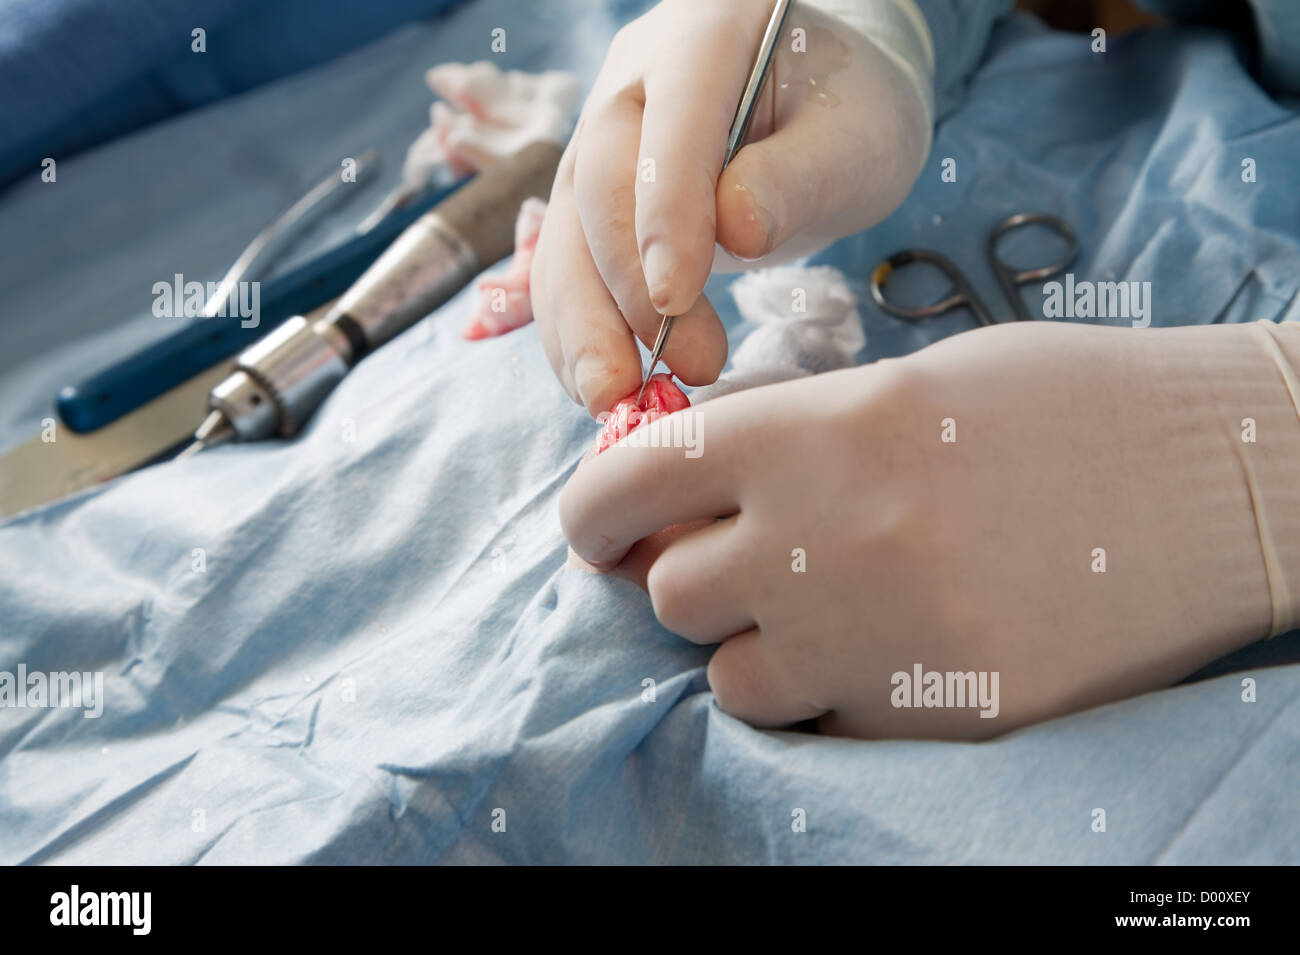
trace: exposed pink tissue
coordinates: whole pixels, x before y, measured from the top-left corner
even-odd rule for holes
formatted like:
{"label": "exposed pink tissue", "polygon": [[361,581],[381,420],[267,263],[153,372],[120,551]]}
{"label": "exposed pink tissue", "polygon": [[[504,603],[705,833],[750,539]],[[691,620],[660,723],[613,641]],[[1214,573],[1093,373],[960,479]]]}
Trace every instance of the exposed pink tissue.
{"label": "exposed pink tissue", "polygon": [[529,198],[522,204],[515,228],[515,253],[505,273],[483,276],[477,283],[480,294],[480,300],[476,311],[461,331],[461,336],[472,341],[501,335],[527,324],[533,319],[530,295],[530,272],[547,203],[537,198]]}
{"label": "exposed pink tissue", "polygon": [[639,402],[636,391],[619,400],[604,419],[604,424],[596,444],[597,454],[606,450],[642,425],[690,406],[690,399],[677,387],[670,374],[660,373],[651,377]]}

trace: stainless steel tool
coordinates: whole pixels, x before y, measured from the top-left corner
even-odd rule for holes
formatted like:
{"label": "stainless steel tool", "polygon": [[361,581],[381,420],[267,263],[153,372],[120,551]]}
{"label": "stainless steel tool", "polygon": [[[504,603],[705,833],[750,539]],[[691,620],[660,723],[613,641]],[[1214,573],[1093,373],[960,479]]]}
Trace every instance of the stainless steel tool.
{"label": "stainless steel tool", "polygon": [[[916,248],[897,252],[878,264],[870,275],[869,286],[874,300],[886,313],[913,321],[938,316],[956,308],[968,308],[981,326],[990,326],[998,321],[965,274],[947,257],[934,250]],[[1039,212],[1023,212],[1006,217],[994,227],[987,240],[986,250],[989,261],[1017,321],[1033,319],[1020,296],[1020,287],[1030,282],[1036,282],[1064,271],[1073,261],[1078,251],[1078,240],[1070,224],[1056,216]],[[886,294],[886,282],[895,270],[915,262],[925,262],[940,268],[953,283],[950,295],[932,306],[906,307],[893,303]],[[1040,226],[1054,233],[1065,244],[1066,250],[1057,260],[1043,266],[1019,269],[1004,261],[999,252],[999,242],[1008,232],[1030,225]]]}
{"label": "stainless steel tool", "polygon": [[536,142],[482,170],[475,179],[408,227],[323,317],[313,321],[297,315],[237,356],[235,371],[209,393],[209,413],[194,434],[194,442],[181,454],[188,455],[229,440],[248,441],[295,434],[320,403],[358,361],[450,299],[480,271],[512,253],[515,219],[525,198],[549,196],[562,148],[550,142]]}
{"label": "stainless steel tool", "polygon": [[[255,236],[233,264],[221,281],[215,294],[209,298],[202,312],[203,317],[210,318],[222,314],[236,288],[245,277],[260,270],[303,230],[340,199],[352,195],[351,191],[342,189],[346,182],[337,170],[332,172]],[[354,183],[361,183],[375,170],[378,153],[372,147],[356,158]]]}
{"label": "stainless steel tool", "polygon": [[[776,45],[794,0],[777,0],[774,7],[730,129],[722,166],[724,171],[738,151],[747,131],[763,85],[770,71],[775,58]],[[665,350],[676,316],[664,315],[650,357],[650,362],[637,397],[638,403]]]}

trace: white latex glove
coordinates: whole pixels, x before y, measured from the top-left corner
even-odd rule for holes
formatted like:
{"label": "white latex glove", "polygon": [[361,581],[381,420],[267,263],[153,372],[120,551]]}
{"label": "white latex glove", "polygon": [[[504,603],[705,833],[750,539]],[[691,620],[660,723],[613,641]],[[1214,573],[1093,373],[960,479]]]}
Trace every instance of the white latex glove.
{"label": "white latex glove", "polygon": [[[1140,330],[1039,322],[1005,324],[956,336],[904,358],[745,391],[679,413],[701,415],[702,454],[692,458],[668,444],[672,415],[644,426],[663,431],[658,441],[616,445],[580,466],[562,494],[560,519],[579,557],[643,583],[664,626],[696,642],[719,645],[707,671],[721,708],[762,727],[818,718],[827,732],[866,737],[980,737],[1174,683],[1221,655],[1294,624],[1300,591],[1300,408],[1300,327],[1253,325]],[[926,671],[999,673],[997,717],[983,719],[978,708],[896,708],[894,673],[912,674],[917,663]],[[796,572],[797,548],[805,554],[806,571]]]}
{"label": "white latex glove", "polygon": [[930,138],[930,110],[924,78],[853,28],[818,10],[796,4],[778,44],[774,68],[745,145],[719,178],[729,127],[771,10],[773,0],[729,0],[725,3],[666,0],[618,32],[561,163],[543,227],[531,278],[533,307],[548,359],[567,391],[596,416],[640,385],[641,365],[635,339],[652,346],[663,314],[679,315],[664,360],[685,384],[714,382],[726,359],[726,337],[715,310],[701,293],[715,260],[715,243],[747,260],[779,252],[790,258],[877,223],[900,205],[922,167]]}

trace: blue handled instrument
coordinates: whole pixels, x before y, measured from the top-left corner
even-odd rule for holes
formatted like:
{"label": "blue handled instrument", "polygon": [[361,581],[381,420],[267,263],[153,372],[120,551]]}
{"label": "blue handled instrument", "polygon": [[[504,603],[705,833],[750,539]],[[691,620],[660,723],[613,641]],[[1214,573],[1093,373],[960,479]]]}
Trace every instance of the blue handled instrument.
{"label": "blue handled instrument", "polygon": [[[197,318],[182,330],[60,391],[55,405],[66,427],[81,434],[103,427],[225,359],[231,358],[293,316],[308,312],[345,292],[409,225],[454,193],[467,179],[445,188],[433,190],[376,222],[372,227],[284,275],[261,285],[259,324],[246,328],[240,321]],[[248,271],[254,259],[265,259],[271,243],[264,240],[266,232],[251,244],[227,276],[209,306],[214,312],[231,293],[230,276]],[[278,227],[275,243],[305,220],[303,204],[309,200],[312,212],[322,207],[321,184],[267,229],[267,234]],[[285,217],[293,218],[286,228]],[[331,179],[340,182],[337,172]]]}

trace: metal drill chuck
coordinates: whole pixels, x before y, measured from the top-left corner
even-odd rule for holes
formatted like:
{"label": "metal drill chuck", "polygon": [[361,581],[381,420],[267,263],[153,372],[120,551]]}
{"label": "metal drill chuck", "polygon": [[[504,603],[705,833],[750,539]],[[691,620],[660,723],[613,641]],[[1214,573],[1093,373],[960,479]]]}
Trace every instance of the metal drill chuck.
{"label": "metal drill chuck", "polygon": [[239,356],[235,371],[215,388],[210,395],[210,408],[224,416],[239,441],[258,440],[276,435],[289,436],[294,435],[328,393],[346,375],[349,364],[330,331],[299,316],[294,316]]}

